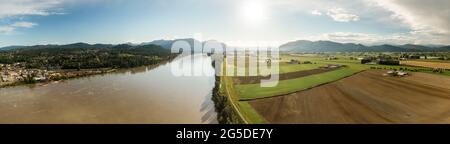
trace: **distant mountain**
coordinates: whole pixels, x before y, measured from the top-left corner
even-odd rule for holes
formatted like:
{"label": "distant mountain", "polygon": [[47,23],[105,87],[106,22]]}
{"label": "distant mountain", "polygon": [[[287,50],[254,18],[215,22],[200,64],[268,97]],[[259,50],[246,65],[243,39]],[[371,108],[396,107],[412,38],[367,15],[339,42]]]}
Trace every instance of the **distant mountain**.
{"label": "distant mountain", "polygon": [[11,50],[25,47],[27,46],[5,46],[7,47],[2,47],[1,46],[0,51],[3,50]]}
{"label": "distant mountain", "polygon": [[399,47],[411,50],[422,51],[430,50],[434,48],[425,46],[420,45],[407,44],[403,45],[399,46]]}
{"label": "distant mountain", "polygon": [[[280,51],[285,52],[351,52],[450,52],[450,46],[429,46],[408,44],[402,45],[388,45],[388,44],[372,46],[366,46],[361,44],[349,43],[341,43],[329,41],[317,41],[299,40],[284,44],[280,46]],[[174,42],[182,40],[188,42],[193,49],[194,44],[198,44],[202,46],[208,41],[201,42],[197,40],[190,38],[185,39],[167,40],[157,40],[137,45],[131,44],[129,43],[116,45],[108,44],[99,44],[77,43],[70,44],[64,45],[46,45],[24,46],[11,46],[0,48],[0,51],[14,50],[21,49],[34,49],[57,48],[114,48],[123,49],[136,48],[140,46],[154,45],[159,46],[165,49],[171,49]],[[225,47],[227,44],[219,42]],[[203,50],[198,50],[194,52],[200,52]]]}
{"label": "distant mountain", "polygon": [[157,40],[147,43],[143,43],[144,45],[147,44],[151,44],[158,45],[164,48],[169,49],[170,49],[174,41],[175,40]]}
{"label": "distant mountain", "polygon": [[289,52],[422,52],[445,51],[450,51],[449,46],[441,47],[430,47],[419,45],[415,45],[409,44],[397,46],[387,44],[374,46],[366,46],[361,44],[347,43],[340,43],[329,41],[317,41],[297,40],[299,41],[290,42],[280,46],[280,51]]}
{"label": "distant mountain", "polygon": [[174,42],[179,41],[184,41],[188,42],[191,46],[192,48],[194,45],[194,43],[199,42],[197,43],[201,44],[201,42],[197,40],[190,38],[185,38],[187,39],[183,39],[167,40],[157,40],[147,43],[143,43],[144,45],[147,44],[152,44],[160,46],[167,49],[171,49],[172,46]]}
{"label": "distant mountain", "polygon": [[282,51],[301,52],[336,52],[357,51],[365,51],[366,47],[360,44],[347,43],[345,44],[329,41],[319,41],[315,42],[303,40],[298,40],[300,41],[291,42],[280,46],[280,50]]}
{"label": "distant mountain", "polygon": [[0,50],[10,50],[27,49],[38,49],[55,48],[108,48],[113,46],[115,45],[109,44],[93,44],[93,45],[85,43],[72,43],[74,44],[60,45],[43,45],[25,46],[12,46],[0,48]]}
{"label": "distant mountain", "polygon": [[[142,46],[152,47],[153,46],[157,46],[170,50],[174,42],[179,41],[186,41],[191,47],[192,48],[194,48],[194,44],[198,44],[201,48],[205,42],[201,42],[195,39],[189,38],[185,38],[187,39],[166,40],[157,40],[150,42],[137,45],[130,43],[120,44],[116,45],[108,44],[97,44],[79,43],[75,43],[63,45],[50,45],[52,44],[46,45],[22,46],[11,46],[0,48],[0,50],[11,50],[32,49],[38,49],[57,48],[71,49],[82,48],[108,48],[121,49],[142,48]],[[201,49],[195,51],[196,52],[200,52],[203,50]],[[221,43],[221,44],[225,46],[225,44]],[[191,50],[193,51],[195,50],[193,49]]]}
{"label": "distant mountain", "polygon": [[436,51],[445,51],[450,52],[450,46],[442,46],[444,47],[434,48],[438,50]]}
{"label": "distant mountain", "polygon": [[75,44],[61,45],[57,47],[64,48],[108,48],[114,46],[110,44],[95,44],[93,45],[85,43],[73,43]]}
{"label": "distant mountain", "polygon": [[[212,40],[204,41],[202,42],[195,39],[189,38],[187,38],[185,39],[166,40],[157,40],[147,43],[142,43],[145,44],[152,44],[160,46],[167,49],[171,49],[174,42],[179,41],[184,41],[188,42],[192,49],[193,52],[194,50],[194,44],[199,44],[203,49],[203,45],[207,42],[214,41],[220,43],[225,49],[226,45],[227,44],[218,41]],[[194,52],[200,52],[203,50],[197,50]]]}
{"label": "distant mountain", "polygon": [[129,44],[118,44],[120,45],[116,45],[110,48],[117,49],[128,49],[133,47],[133,45]]}

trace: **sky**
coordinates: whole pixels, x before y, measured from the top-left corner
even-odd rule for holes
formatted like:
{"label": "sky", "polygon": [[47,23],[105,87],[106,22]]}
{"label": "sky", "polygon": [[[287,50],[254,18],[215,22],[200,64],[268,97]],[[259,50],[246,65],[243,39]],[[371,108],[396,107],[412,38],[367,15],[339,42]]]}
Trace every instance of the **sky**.
{"label": "sky", "polygon": [[264,42],[283,43],[296,40],[329,40],[339,42],[351,42],[369,45],[382,44],[427,44],[450,45],[450,0],[444,0],[313,0],[172,0],[0,0],[0,46],[20,45],[55,44],[66,44],[80,42],[117,44],[130,42],[135,43],[148,42],[154,40],[196,37],[201,40],[216,40],[237,45],[242,45],[253,42]]}

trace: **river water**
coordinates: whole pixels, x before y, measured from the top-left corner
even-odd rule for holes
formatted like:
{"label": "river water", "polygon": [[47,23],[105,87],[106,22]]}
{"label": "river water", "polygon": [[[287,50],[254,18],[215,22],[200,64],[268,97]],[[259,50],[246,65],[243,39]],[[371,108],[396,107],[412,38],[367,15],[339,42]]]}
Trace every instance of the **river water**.
{"label": "river water", "polygon": [[[205,75],[199,76],[176,76],[171,72],[172,67],[171,64],[180,63],[182,58],[178,57],[171,62],[154,67],[144,67],[129,69],[103,75],[99,75],[58,82],[54,82],[47,84],[39,84],[31,86],[19,86],[0,89],[0,123],[112,123],[161,123],[165,124],[180,123],[217,123],[216,116],[214,109],[214,104],[211,99],[211,93],[214,86],[214,77]],[[192,59],[194,60],[193,65],[194,69],[203,68],[205,73],[214,73],[214,69],[211,66],[211,59],[204,55],[195,55]]]}

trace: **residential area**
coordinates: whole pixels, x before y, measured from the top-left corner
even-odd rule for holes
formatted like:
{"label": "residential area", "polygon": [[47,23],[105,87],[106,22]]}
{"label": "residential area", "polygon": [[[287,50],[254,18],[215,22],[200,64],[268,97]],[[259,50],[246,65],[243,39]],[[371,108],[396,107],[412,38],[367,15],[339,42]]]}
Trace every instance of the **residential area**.
{"label": "residential area", "polygon": [[22,63],[18,62],[13,64],[0,64],[0,87],[9,86],[20,84],[30,84],[40,82],[56,81],[65,79],[78,77],[91,75],[105,73],[114,71],[115,69],[108,68],[98,69],[80,70],[74,69],[56,70],[34,69],[30,69],[26,68],[26,63],[22,62]]}

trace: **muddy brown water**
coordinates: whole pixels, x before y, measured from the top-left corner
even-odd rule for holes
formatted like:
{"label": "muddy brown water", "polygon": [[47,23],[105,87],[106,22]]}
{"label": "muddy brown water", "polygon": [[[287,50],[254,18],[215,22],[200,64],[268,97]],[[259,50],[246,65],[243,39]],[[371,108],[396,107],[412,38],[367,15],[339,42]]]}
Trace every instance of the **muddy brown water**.
{"label": "muddy brown water", "polygon": [[[214,77],[205,75],[201,76],[186,76],[178,77],[173,75],[171,71],[171,64],[179,62],[180,58],[178,57],[171,62],[154,67],[143,67],[125,70],[113,73],[69,80],[56,83],[42,84],[31,86],[19,86],[0,89],[0,123],[217,123],[216,116],[214,109],[214,104],[211,100],[211,91],[214,85]],[[204,68],[206,73],[214,73],[210,58],[204,55],[195,55],[193,66],[196,68]]]}

